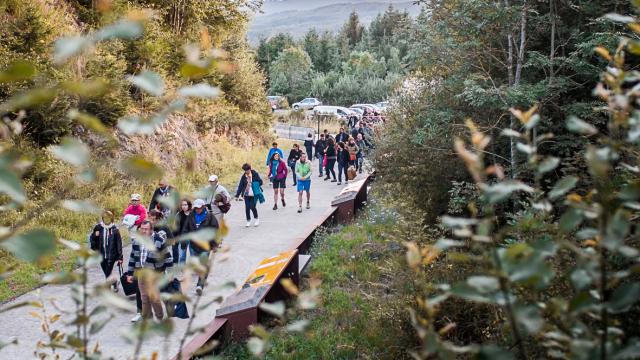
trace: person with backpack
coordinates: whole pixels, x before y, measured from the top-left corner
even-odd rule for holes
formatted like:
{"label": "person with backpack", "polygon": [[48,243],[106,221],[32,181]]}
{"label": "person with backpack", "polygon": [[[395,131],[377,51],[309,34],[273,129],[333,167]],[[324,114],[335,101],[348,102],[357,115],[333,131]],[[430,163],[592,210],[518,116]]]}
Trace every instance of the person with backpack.
{"label": "person with backpack", "polygon": [[325,172],[326,176],[324,179],[325,181],[331,179],[330,175],[334,176],[331,182],[337,182],[334,168],[337,158],[337,154],[335,142],[333,138],[328,139],[326,147],[324,151],[326,157],[326,161]]}
{"label": "person with backpack", "polygon": [[206,206],[211,211],[212,215],[216,217],[217,222],[220,223],[224,217],[224,214],[228,212],[232,206],[230,201],[231,197],[227,189],[223,185],[219,184],[219,179],[217,175],[211,175],[209,178],[209,187],[207,191],[210,196]]}
{"label": "person with backpack", "polygon": [[258,203],[264,203],[265,199],[262,192],[262,188],[263,182],[258,173],[254,170],[251,167],[247,162],[242,167],[243,171],[244,171],[240,178],[235,197],[238,201],[242,195],[243,200],[244,198],[246,219],[247,220],[246,227],[251,226],[251,215],[252,213],[255,220],[254,226],[259,226],[259,220],[256,204]]}
{"label": "person with backpack", "polygon": [[285,196],[286,180],[288,172],[287,166],[278,153],[274,153],[270,161],[268,171],[268,176],[273,184],[274,194],[274,203],[273,210],[277,210],[278,194],[279,192],[281,198],[282,206],[286,208]]}
{"label": "person with backpack", "polygon": [[[115,264],[122,265],[123,260],[122,241],[120,233],[114,222],[114,214],[110,211],[104,211],[102,215],[101,222],[94,226],[92,233],[90,235],[90,245],[91,249],[100,253],[103,259],[100,264],[102,270],[107,280],[111,275]],[[118,280],[111,284],[113,291],[118,293]]]}
{"label": "person with backpack", "polygon": [[326,142],[324,134],[320,134],[320,139],[316,142],[315,147],[315,152],[317,159],[318,157],[319,165],[319,177],[323,177],[323,172],[324,164],[323,166],[324,158],[325,154]]}
{"label": "person with backpack", "polygon": [[142,269],[149,269],[159,273],[163,273],[173,265],[173,259],[165,237],[160,233],[153,231],[153,224],[148,220],[144,220],[140,225],[138,232],[140,236],[149,237],[154,246],[152,249],[146,248],[143,242],[135,237],[132,240],[132,250],[129,259],[126,280],[131,284],[134,280],[134,276],[137,278],[138,288],[140,296],[140,302],[139,313],[132,319],[132,323],[138,321],[142,318],[149,318],[155,315],[156,320],[162,320],[164,316],[163,307],[158,292],[150,288],[154,284],[148,279],[143,278],[143,272],[138,271]]}
{"label": "person with backpack", "polygon": [[299,160],[302,153],[303,153],[298,144],[293,144],[293,146],[287,159],[288,165],[290,168],[292,173],[293,181],[293,185],[296,186],[297,182],[295,170],[296,164],[298,160]]}
{"label": "person with backpack", "polygon": [[148,210],[150,211],[154,209],[161,211],[165,216],[165,217],[169,215],[170,209],[161,203],[160,200],[161,198],[170,196],[171,192],[173,192],[174,188],[168,184],[168,180],[163,179],[159,181],[158,186],[155,190],[152,196],[150,204]]}
{"label": "person with backpack", "polygon": [[302,213],[302,204],[303,192],[306,192],[306,209],[310,209],[310,189],[312,172],[311,167],[311,162],[307,158],[307,154],[302,153],[299,161],[296,167],[296,174],[295,174],[298,179],[297,184],[298,198],[298,202],[299,206],[298,213]]}
{"label": "person with backpack", "polygon": [[313,135],[312,133],[308,133],[307,137],[304,142],[304,148],[305,146],[308,161],[312,161],[310,160],[313,159],[313,152],[314,144]]}
{"label": "person with backpack", "polygon": [[345,180],[345,184],[348,183],[347,169],[349,165],[349,153],[344,143],[339,141],[337,149],[338,149],[337,155],[338,171],[338,180],[337,185],[342,185],[342,176],[344,173]]}
{"label": "person with backpack", "polygon": [[147,213],[147,209],[141,204],[141,195],[136,193],[131,195],[130,200],[130,204],[125,210],[123,214],[124,216],[128,215],[137,216],[137,220],[134,223],[134,228],[138,228],[142,222],[146,220]]}
{"label": "person with backpack", "polygon": [[[180,209],[176,215],[176,237],[182,235],[184,225],[188,217],[192,210],[192,205],[191,201],[187,199],[183,199],[180,203]],[[179,257],[177,261],[178,264],[185,264],[187,257],[187,253],[190,242],[188,241],[183,241],[178,244],[174,245],[179,247]],[[174,261],[175,264],[175,258]]]}
{"label": "person with backpack", "polygon": [[[212,228],[219,229],[219,224],[214,215],[209,211],[205,205],[205,201],[201,199],[196,199],[193,203],[193,210],[186,219],[182,232],[184,234],[197,231],[204,228]],[[192,240],[190,243],[190,251],[192,256],[200,257],[202,253],[207,253],[207,258],[218,245],[215,240],[211,240],[209,243],[210,250],[205,249]],[[205,281],[204,277],[199,277],[196,286],[196,293],[201,296]]]}

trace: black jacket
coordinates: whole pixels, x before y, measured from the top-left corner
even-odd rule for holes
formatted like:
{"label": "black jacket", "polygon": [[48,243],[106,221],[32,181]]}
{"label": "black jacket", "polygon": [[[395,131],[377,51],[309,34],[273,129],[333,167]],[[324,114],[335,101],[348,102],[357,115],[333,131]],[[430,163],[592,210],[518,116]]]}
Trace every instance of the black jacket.
{"label": "black jacket", "polygon": [[[244,172],[241,176],[235,197],[237,197],[236,198],[243,194],[244,190],[247,185],[247,181]],[[260,185],[261,186],[263,185],[263,181],[255,170],[251,170],[252,176],[253,181],[257,181]]]}
{"label": "black jacket", "polygon": [[[160,188],[156,188],[152,196],[151,201],[149,206],[149,210],[155,209],[156,207],[159,203],[159,198],[162,197]],[[168,189],[167,194],[168,194],[174,191],[174,188],[172,186],[168,186]],[[163,206],[160,203],[160,209],[161,211],[165,210]]]}
{"label": "black jacket", "polygon": [[310,159],[313,157],[313,153],[312,152],[314,147],[314,143],[312,139],[308,139],[304,141],[304,146],[307,152],[308,159]]}
{"label": "black jacket", "polygon": [[326,145],[326,141],[324,140],[318,140],[315,145],[315,151],[317,156],[323,156]]}
{"label": "black jacket", "polygon": [[94,228],[90,238],[91,249],[100,253],[106,262],[114,262],[119,260],[123,260],[122,241],[119,231],[115,225],[110,226],[106,226],[102,223],[98,223]]}
{"label": "black jacket", "polygon": [[337,155],[337,162],[342,165],[345,165],[349,164],[350,160],[350,155],[348,151],[349,150],[339,148]]}
{"label": "black jacket", "polygon": [[175,236],[179,236],[182,232],[184,225],[185,224],[188,217],[183,211],[179,211],[176,215],[176,227]]}
{"label": "black jacket", "polygon": [[327,159],[336,159],[337,153],[336,155],[336,150],[334,146],[335,145],[330,145],[328,142],[327,145],[325,152]]}
{"label": "black jacket", "polygon": [[300,159],[302,152],[302,150],[298,150],[292,149],[287,159],[288,165],[290,165],[289,161],[294,161],[296,162]]}
{"label": "black jacket", "polygon": [[348,139],[349,135],[345,132],[341,133],[339,133],[336,137],[336,142],[344,142],[346,143]]}
{"label": "black jacket", "polygon": [[[216,218],[212,215],[213,214],[206,209],[202,211],[207,211],[205,218],[200,224],[200,226],[197,226],[195,217],[196,213],[194,209],[186,219],[183,227],[181,233],[184,234],[191,232],[194,232],[202,228],[214,228],[218,229],[219,225]],[[212,249],[217,246],[215,240],[210,240],[209,244]],[[192,243],[193,246],[198,247],[196,243]]]}

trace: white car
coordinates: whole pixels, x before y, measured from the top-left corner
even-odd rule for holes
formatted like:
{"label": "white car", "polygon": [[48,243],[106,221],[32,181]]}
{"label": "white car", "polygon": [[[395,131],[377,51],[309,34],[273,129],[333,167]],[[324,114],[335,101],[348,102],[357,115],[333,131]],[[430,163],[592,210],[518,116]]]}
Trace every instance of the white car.
{"label": "white car", "polygon": [[297,111],[298,110],[302,109],[303,110],[311,110],[315,108],[317,106],[321,106],[322,104],[323,103],[316,98],[306,98],[301,101],[295,103],[292,105],[292,109]]}
{"label": "white car", "polygon": [[353,121],[354,119],[359,120],[361,117],[361,115],[355,111],[352,110],[345,107],[335,106],[316,106],[314,109],[314,115],[322,115],[335,116],[340,118],[346,121]]}

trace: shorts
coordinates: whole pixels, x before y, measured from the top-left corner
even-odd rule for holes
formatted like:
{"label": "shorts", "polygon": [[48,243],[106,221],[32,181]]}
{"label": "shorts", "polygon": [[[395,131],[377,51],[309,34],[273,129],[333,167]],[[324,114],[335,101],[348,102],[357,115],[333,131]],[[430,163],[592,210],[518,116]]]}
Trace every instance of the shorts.
{"label": "shorts", "polygon": [[282,189],[286,188],[286,178],[280,179],[274,179],[276,178],[272,179],[273,187],[275,189]]}
{"label": "shorts", "polygon": [[303,181],[299,180],[298,179],[297,186],[297,191],[300,192],[305,191],[309,192],[310,191],[310,187],[311,181],[310,179],[306,180]]}

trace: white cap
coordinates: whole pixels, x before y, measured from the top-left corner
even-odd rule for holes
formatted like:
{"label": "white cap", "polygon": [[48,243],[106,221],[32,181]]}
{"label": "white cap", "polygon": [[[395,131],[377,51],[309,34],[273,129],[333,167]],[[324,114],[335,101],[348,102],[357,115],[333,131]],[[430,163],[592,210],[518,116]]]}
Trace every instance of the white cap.
{"label": "white cap", "polygon": [[200,208],[204,206],[205,204],[204,200],[200,199],[196,199],[193,203],[193,208]]}
{"label": "white cap", "polygon": [[218,180],[218,176],[216,175],[211,175],[209,178],[208,182],[209,180],[209,182],[216,181]]}
{"label": "white cap", "polygon": [[136,200],[140,201],[141,199],[141,195],[136,193],[135,193],[133,194],[132,194],[130,199],[132,200]]}

